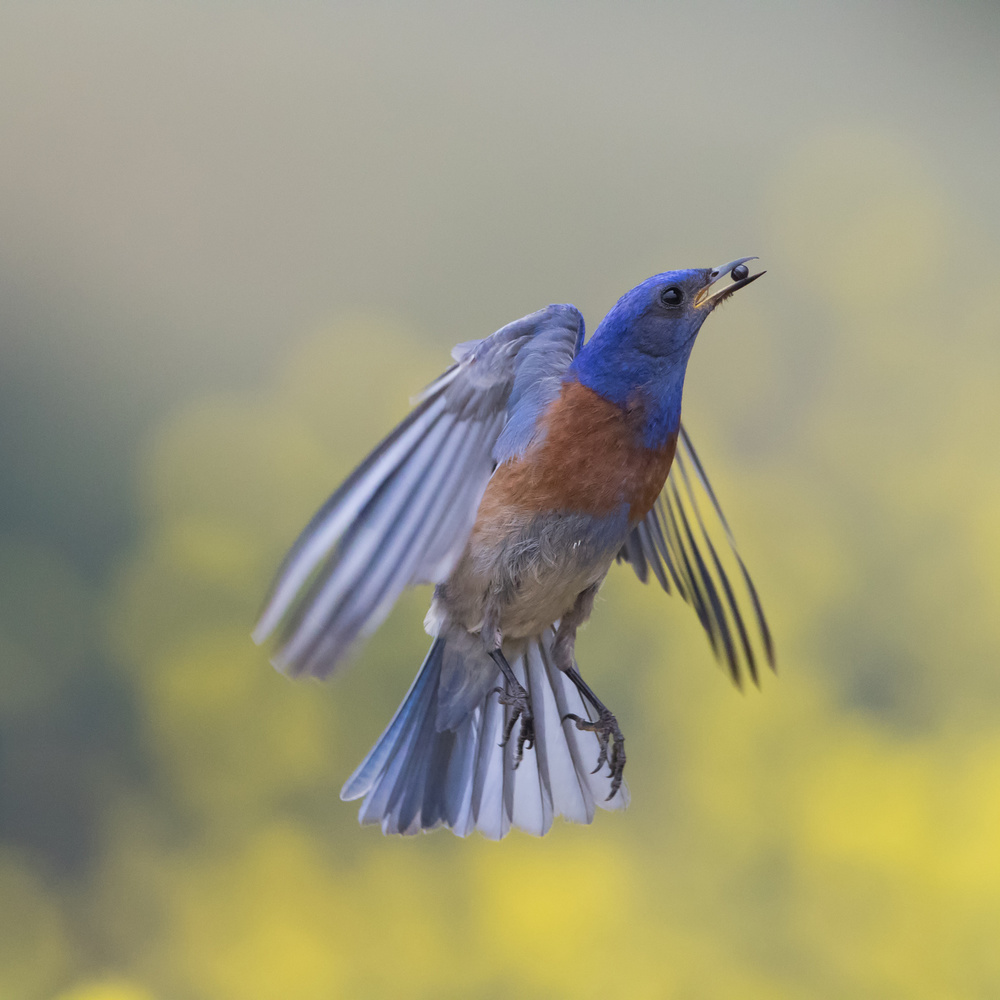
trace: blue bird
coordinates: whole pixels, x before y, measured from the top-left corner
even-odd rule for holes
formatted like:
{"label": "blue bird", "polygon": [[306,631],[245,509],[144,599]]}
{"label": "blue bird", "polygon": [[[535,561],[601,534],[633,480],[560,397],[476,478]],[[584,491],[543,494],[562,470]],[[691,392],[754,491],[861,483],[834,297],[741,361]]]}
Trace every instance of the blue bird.
{"label": "blue bird", "polygon": [[685,371],[696,336],[712,309],[765,272],[750,275],[744,257],[718,268],[671,271],[655,275],[624,294],[585,344],[583,315],[572,305],[551,305],[452,351],[455,363],[424,391],[410,415],[370,454],[316,514],[285,558],[253,636],[260,643],[277,631],[274,665],[289,675],[329,676],[353,646],[382,622],[405,586],[426,582],[436,585],[424,627],[434,640],[416,678],[384,733],[341,790],[343,800],[362,799],[360,822],[380,824],[384,833],[410,834],[444,825],[463,837],[474,830],[498,840],[513,826],[542,836],[557,816],[589,824],[598,805],[611,810],[627,805],[625,742],[616,718],[586,683],[575,664],[575,639],[613,562],[628,562],[643,582],[651,572],[668,594],[674,589],[693,606],[715,651],[738,684],[745,669],[756,683],[760,658],[774,665],[773,646],[760,601],[680,416]]}

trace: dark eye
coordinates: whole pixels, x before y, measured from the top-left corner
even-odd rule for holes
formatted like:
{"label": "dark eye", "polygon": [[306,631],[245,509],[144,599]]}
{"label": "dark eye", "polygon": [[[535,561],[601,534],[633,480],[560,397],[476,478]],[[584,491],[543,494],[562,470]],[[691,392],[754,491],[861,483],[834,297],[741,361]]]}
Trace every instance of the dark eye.
{"label": "dark eye", "polygon": [[663,304],[670,306],[675,306],[680,304],[683,298],[682,290],[676,286],[670,286],[661,292],[660,297]]}

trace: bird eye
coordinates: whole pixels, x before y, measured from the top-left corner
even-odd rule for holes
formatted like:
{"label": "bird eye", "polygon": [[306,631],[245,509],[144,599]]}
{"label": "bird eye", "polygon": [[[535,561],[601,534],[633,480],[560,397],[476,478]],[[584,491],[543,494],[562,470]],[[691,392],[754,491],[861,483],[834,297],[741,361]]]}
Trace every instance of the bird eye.
{"label": "bird eye", "polygon": [[733,268],[731,272],[731,276],[734,281],[740,281],[746,278],[750,272],[747,266],[740,264]]}
{"label": "bird eye", "polygon": [[660,297],[663,304],[670,306],[675,306],[681,303],[683,296],[681,289],[675,286],[670,286],[661,292]]}

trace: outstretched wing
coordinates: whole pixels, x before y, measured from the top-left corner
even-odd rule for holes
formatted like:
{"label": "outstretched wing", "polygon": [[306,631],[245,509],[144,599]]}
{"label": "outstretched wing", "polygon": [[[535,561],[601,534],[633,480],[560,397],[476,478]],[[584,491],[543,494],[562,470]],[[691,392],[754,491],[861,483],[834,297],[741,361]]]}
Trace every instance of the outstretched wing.
{"label": "outstretched wing", "polygon": [[537,417],[558,393],[564,372],[583,342],[583,316],[570,305],[553,305],[507,325],[486,339],[461,344],[452,351],[456,362],[421,394],[411,414],[372,452],[314,516],[284,560],[253,636],[258,643],[277,631],[278,643],[272,662],[288,674],[329,675],[357,639],[378,627],[406,585],[445,580],[464,548],[489,477],[497,463],[523,452],[533,437]]}
{"label": "outstretched wing", "polygon": [[734,681],[741,684],[743,669],[758,684],[758,663],[762,658],[773,670],[775,661],[772,637],[755,587],[736,546],[735,540],[685,427],[681,426],[677,451],[667,481],[651,512],[634,528],[617,559],[631,564],[641,581],[646,582],[650,570],[667,594],[674,589],[694,608],[717,657],[725,662]]}

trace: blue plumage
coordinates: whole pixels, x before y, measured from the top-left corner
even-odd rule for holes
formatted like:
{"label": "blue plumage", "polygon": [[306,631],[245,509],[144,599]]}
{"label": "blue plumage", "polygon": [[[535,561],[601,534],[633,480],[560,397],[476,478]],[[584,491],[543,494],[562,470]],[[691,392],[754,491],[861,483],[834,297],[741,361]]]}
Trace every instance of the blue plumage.
{"label": "blue plumage", "polygon": [[550,305],[542,314],[534,337],[520,352],[506,407],[507,419],[493,449],[493,458],[499,464],[523,456],[535,434],[539,417],[558,397],[566,369],[583,344],[585,333],[584,318],[573,305]]}
{"label": "blue plumage", "polygon": [[[698,332],[708,313],[688,307],[698,290],[705,287],[711,272],[706,269],[667,272],[651,277],[622,296],[600,324],[591,339],[574,360],[569,370],[586,386],[620,407],[643,405],[646,409],[642,436],[647,448],[659,447],[679,429],[683,386],[687,363]],[[663,293],[669,289],[679,289],[683,298],[676,306],[663,302]]]}

